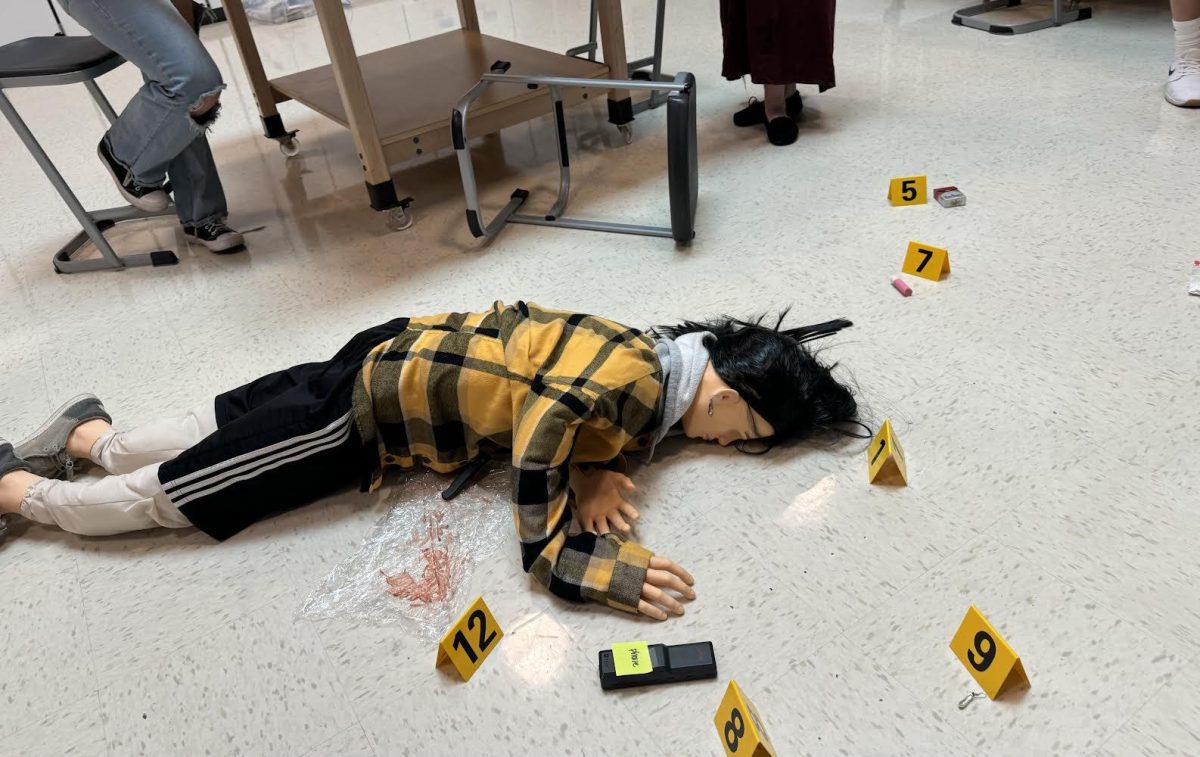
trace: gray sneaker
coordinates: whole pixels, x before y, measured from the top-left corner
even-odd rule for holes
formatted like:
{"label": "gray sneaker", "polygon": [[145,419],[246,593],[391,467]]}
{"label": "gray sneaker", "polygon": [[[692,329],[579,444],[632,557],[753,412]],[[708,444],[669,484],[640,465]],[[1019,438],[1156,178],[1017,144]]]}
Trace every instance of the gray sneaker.
{"label": "gray sneaker", "polygon": [[5,440],[0,439],[0,478],[14,471],[23,470],[27,471],[31,470],[31,465],[20,457],[15,451],[13,446]]}
{"label": "gray sneaker", "polygon": [[56,411],[33,435],[16,445],[15,455],[27,463],[32,473],[45,478],[72,480],[76,471],[77,461],[66,452],[66,443],[69,435],[77,426],[89,420],[100,419],[111,423],[111,418],[98,398],[87,393],[71,399]]}

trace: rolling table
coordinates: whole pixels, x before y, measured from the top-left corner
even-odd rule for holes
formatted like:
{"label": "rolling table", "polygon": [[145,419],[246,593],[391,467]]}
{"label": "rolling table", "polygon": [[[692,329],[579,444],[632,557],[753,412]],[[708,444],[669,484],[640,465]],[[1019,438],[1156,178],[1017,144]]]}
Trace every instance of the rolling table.
{"label": "rolling table", "polygon": [[[331,64],[271,79],[267,77],[241,0],[224,0],[224,8],[259,109],[266,137],[277,140],[284,155],[293,156],[300,150],[294,132],[285,128],[276,104],[289,100],[298,101],[351,131],[361,160],[370,207],[387,213],[389,227],[400,230],[413,224],[408,208],[412,198],[397,190],[389,166],[451,145],[450,113],[458,99],[476,84],[496,60],[510,61],[515,72],[582,79],[629,79],[620,0],[595,0],[603,62],[553,52],[482,34],[474,0],[457,0],[460,29],[360,56],[356,52],[340,0],[313,0]],[[548,105],[546,88],[528,91],[510,87],[491,89],[473,107],[472,134],[485,135],[546,114]],[[630,140],[634,108],[630,91],[608,90],[609,120]],[[563,88],[564,106],[587,98],[583,88]]]}

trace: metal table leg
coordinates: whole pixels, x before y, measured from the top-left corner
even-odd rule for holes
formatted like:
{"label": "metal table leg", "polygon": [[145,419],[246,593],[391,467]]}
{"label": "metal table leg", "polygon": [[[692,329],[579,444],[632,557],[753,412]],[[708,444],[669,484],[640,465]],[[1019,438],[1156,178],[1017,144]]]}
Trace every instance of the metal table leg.
{"label": "metal table leg", "polygon": [[[662,74],[662,57],[665,22],[666,0],[657,0],[654,46],[652,55],[628,62],[627,67],[631,78],[649,81],[666,82],[673,81],[673,77]],[[564,54],[574,57],[585,57],[590,61],[595,61],[598,48],[598,29],[599,11],[598,0],[591,0],[589,15],[589,34],[587,43],[568,49]],[[667,101],[669,95],[663,91],[651,90],[647,99],[633,102],[633,114],[659,107]]]}
{"label": "metal table leg", "polygon": [[[615,80],[629,80],[629,71],[625,41],[621,0],[598,0],[598,20],[604,57],[603,61],[609,68],[609,76]],[[632,97],[629,92],[611,88],[608,93],[609,122],[617,126],[628,144],[632,139],[632,129],[630,125],[634,117]]]}

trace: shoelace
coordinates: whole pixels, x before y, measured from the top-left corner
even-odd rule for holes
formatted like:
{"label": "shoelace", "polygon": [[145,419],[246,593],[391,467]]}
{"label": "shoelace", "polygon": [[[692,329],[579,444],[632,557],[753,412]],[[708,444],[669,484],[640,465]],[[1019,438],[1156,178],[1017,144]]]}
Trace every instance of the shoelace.
{"label": "shoelace", "polygon": [[43,457],[53,461],[57,468],[57,472],[61,472],[67,481],[73,481],[76,472],[77,462],[73,457],[64,451],[55,451],[36,456]]}
{"label": "shoelace", "polygon": [[1175,61],[1172,72],[1172,76],[1195,75],[1200,75],[1200,59],[1188,58],[1180,58]]}
{"label": "shoelace", "polygon": [[213,238],[232,231],[230,228],[223,223],[219,222],[210,222],[199,228]]}
{"label": "shoelace", "polygon": [[127,173],[123,184],[133,190],[140,193],[144,193],[163,189],[163,185],[146,185],[136,180],[131,173]]}

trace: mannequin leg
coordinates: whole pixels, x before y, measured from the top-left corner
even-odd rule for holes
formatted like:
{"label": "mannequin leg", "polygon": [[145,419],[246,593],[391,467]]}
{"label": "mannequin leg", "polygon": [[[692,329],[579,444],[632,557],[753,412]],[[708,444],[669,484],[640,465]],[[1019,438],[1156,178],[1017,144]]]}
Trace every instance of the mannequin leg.
{"label": "mannequin leg", "polygon": [[91,422],[78,426],[68,439],[68,452],[74,456],[90,460],[112,474],[131,473],[149,465],[156,465],[176,457],[184,450],[195,445],[217,429],[217,425],[213,400],[209,400],[179,416],[152,421],[130,430],[118,432],[102,421]]}
{"label": "mannequin leg", "polygon": [[17,471],[0,478],[0,512],[19,513],[30,520],[49,525],[56,525],[68,532],[84,535],[110,535],[164,526],[174,528],[189,527],[190,523],[167,498],[158,479],[158,465],[151,465],[131,473],[105,477],[99,480],[68,482],[41,478],[24,471]]}

